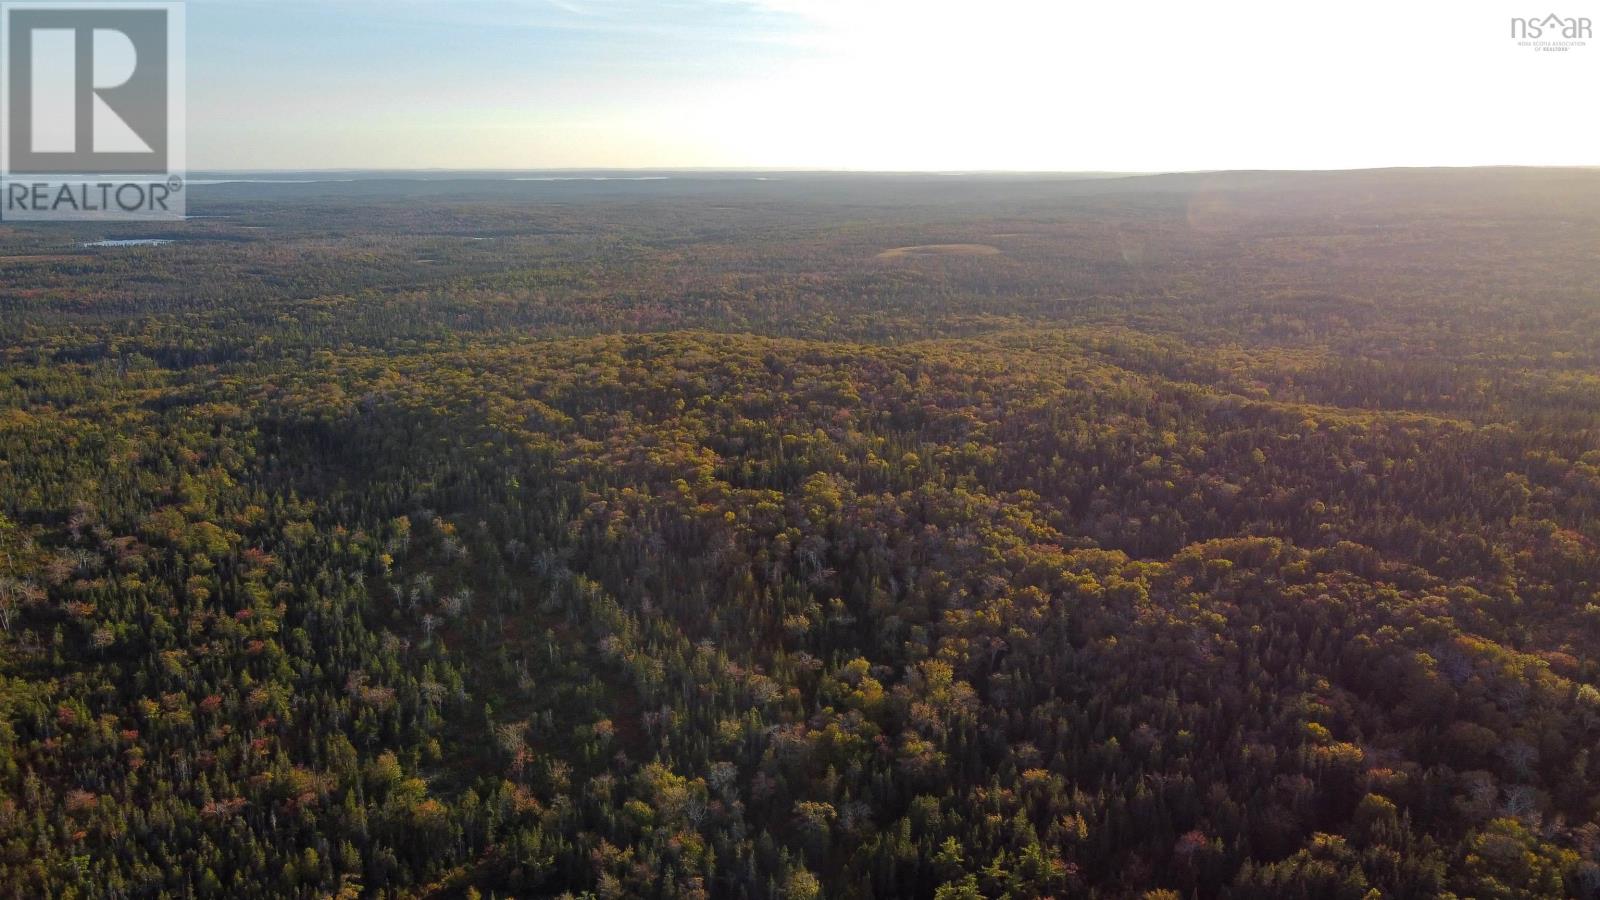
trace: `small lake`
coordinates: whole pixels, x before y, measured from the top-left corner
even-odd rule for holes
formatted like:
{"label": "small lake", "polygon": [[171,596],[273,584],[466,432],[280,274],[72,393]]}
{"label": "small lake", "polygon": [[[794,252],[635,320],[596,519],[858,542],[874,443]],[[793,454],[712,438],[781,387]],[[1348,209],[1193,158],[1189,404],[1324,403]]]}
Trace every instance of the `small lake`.
{"label": "small lake", "polygon": [[81,243],[79,246],[84,248],[111,247],[160,246],[174,243],[173,239],[140,238],[138,239],[107,239],[98,241]]}

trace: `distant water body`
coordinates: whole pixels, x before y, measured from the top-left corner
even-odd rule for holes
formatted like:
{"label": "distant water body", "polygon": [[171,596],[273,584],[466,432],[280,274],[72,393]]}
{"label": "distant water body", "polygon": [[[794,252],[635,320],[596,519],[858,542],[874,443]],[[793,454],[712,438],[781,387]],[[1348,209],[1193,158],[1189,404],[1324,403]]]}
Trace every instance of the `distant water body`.
{"label": "distant water body", "polygon": [[519,181],[646,181],[669,180],[670,176],[528,176],[514,177],[508,180]]}
{"label": "distant water body", "polygon": [[357,181],[357,179],[349,178],[303,179],[244,178],[230,178],[228,179],[190,179],[187,183],[191,185],[261,184],[308,184],[331,183],[348,183]]}

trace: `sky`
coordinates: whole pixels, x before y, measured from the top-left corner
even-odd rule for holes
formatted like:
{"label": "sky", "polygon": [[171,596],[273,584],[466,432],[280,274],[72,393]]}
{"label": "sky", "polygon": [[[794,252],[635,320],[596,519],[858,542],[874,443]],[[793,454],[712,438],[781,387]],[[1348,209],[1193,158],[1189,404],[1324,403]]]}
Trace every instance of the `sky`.
{"label": "sky", "polygon": [[1147,0],[500,0],[191,0],[188,4],[188,157],[190,169],[444,168],[786,168],[869,170],[1169,171],[1254,168],[1305,169],[1430,165],[1600,165],[1600,41],[1565,52],[1537,52],[1511,38],[1512,17],[1600,16],[1595,0],[1432,0],[1262,3]]}

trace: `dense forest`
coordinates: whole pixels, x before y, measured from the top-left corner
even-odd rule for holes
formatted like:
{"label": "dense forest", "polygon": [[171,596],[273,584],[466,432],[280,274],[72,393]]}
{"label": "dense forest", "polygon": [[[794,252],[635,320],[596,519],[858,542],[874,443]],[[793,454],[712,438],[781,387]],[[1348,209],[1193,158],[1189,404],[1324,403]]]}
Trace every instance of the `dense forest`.
{"label": "dense forest", "polygon": [[1146,898],[1600,898],[1600,172],[1508,169],[1098,178],[681,175],[643,182],[357,179],[341,183],[197,185],[181,225],[0,226],[0,897]]}

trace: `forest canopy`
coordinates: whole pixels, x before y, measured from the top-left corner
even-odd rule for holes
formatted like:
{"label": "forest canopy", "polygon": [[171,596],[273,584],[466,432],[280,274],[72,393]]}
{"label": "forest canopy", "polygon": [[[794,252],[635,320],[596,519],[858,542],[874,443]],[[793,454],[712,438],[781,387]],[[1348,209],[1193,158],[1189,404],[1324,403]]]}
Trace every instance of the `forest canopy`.
{"label": "forest canopy", "polygon": [[[1600,898],[1600,256],[1600,173],[1557,169],[1095,178],[683,177],[625,185],[448,181],[198,187],[181,226],[0,227],[0,896],[1236,898]],[[162,246],[84,248],[104,237],[172,239]]]}

